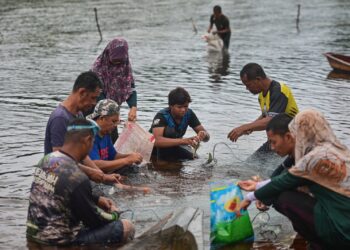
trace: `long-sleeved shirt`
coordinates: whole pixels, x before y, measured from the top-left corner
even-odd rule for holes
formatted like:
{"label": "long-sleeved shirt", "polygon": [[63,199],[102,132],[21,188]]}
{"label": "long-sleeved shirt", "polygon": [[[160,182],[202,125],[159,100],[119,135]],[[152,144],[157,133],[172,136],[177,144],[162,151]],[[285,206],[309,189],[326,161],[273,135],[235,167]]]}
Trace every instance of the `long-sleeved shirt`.
{"label": "long-sleeved shirt", "polygon": [[254,192],[257,199],[263,202],[277,196],[284,191],[289,190],[294,190],[300,186],[307,186],[317,201],[314,210],[315,227],[318,236],[322,239],[330,246],[340,246],[344,247],[346,246],[350,248],[350,198],[335,192],[316,183],[293,175],[287,172],[272,178],[270,182]]}

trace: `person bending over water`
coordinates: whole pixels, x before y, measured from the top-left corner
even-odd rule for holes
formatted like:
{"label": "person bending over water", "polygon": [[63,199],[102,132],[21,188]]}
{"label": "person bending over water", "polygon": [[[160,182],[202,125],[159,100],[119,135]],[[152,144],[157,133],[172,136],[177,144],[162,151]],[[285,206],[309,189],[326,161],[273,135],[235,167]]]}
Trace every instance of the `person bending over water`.
{"label": "person bending over water", "polygon": [[[61,102],[51,114],[47,123],[45,135],[45,141],[44,145],[45,155],[58,150],[62,147],[67,129],[67,126],[69,122],[76,118],[83,118],[83,112],[90,110],[96,105],[96,101],[101,91],[101,83],[98,77],[94,72],[89,71],[81,73],[77,78],[70,94],[62,103]],[[120,176],[113,174],[104,174],[87,155],[83,162],[85,165],[79,165],[88,176],[92,180],[96,182],[118,182]]]}
{"label": "person bending over water", "polygon": [[105,172],[111,172],[116,170],[123,175],[125,173],[119,172],[125,169],[126,174],[128,169],[132,164],[142,162],[142,156],[138,153],[125,154],[117,153],[116,149],[115,149],[111,139],[110,134],[117,126],[120,121],[119,116],[119,107],[117,103],[110,99],[106,99],[98,102],[95,108],[93,113],[86,118],[93,119],[97,123],[100,128],[99,134],[98,132],[95,138],[93,147],[89,154],[91,159],[99,168]]}
{"label": "person bending over water", "polygon": [[95,135],[98,132],[99,128],[89,121],[81,118],[71,121],[68,125],[63,144],[60,150],[46,155],[36,166],[34,176],[34,180],[30,192],[27,222],[27,238],[36,242],[51,245],[63,245],[80,244],[84,245],[114,243],[123,243],[134,237],[134,226],[129,220],[119,220],[114,212],[117,208],[113,201],[107,198],[93,194],[90,182],[85,173],[81,171],[78,165],[88,154],[92,148]]}
{"label": "person bending over water", "polygon": [[[189,93],[183,87],[178,87],[171,91],[168,96],[168,103],[169,107],[163,109],[157,113],[153,120],[150,131],[155,137],[155,147],[153,153],[156,154],[159,159],[172,161],[177,160],[194,159],[194,153],[189,146],[196,147],[199,142],[202,141],[207,142],[210,138],[209,134],[201,124],[196,115],[189,107],[191,100]],[[196,136],[185,138],[183,138],[186,132],[188,125],[198,134]]]}
{"label": "person bending over water", "polygon": [[[302,236],[311,243],[312,249],[350,249],[350,150],[336,138],[329,124],[320,112],[311,109],[303,111],[296,115],[289,126],[290,133],[295,140],[295,165],[285,172],[268,180],[261,182],[249,180],[237,183],[241,188],[247,191],[255,191],[247,194],[245,199],[240,204],[240,208],[247,208],[253,200],[258,200],[265,204],[269,203],[271,199],[275,200],[274,205],[275,209],[290,219],[295,230]],[[284,146],[275,144],[273,148],[278,152]],[[304,192],[296,191],[298,187],[303,187]]]}
{"label": "person bending over water", "polygon": [[[253,94],[257,95],[261,110],[261,114],[255,121],[241,125],[231,130],[227,137],[235,143],[241,135],[249,134],[254,131],[258,131],[265,130],[268,123],[272,118],[274,116],[280,113],[285,113],[293,117],[298,113],[298,108],[291,90],[288,86],[282,83],[269,79],[260,65],[255,63],[249,63],[242,68],[240,75],[241,80],[249,91]],[[262,159],[267,153],[271,152],[270,144],[266,142],[253,154],[253,158]]]}

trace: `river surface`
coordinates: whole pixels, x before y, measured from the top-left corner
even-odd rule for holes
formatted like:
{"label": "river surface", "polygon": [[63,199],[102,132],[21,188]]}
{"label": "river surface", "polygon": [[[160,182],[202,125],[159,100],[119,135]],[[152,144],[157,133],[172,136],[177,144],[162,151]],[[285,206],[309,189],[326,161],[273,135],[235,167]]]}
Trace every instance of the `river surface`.
{"label": "river surface", "polygon": [[[273,79],[286,82],[292,89],[300,109],[314,107],[325,113],[337,135],[346,145],[350,146],[350,81],[348,76],[330,73],[331,69],[322,53],[329,51],[350,54],[350,0],[301,0],[297,1],[259,0],[221,0],[217,2],[200,0],[118,0],[84,1],[62,0],[43,1],[0,0],[0,118],[0,249],[27,249],[25,230],[29,190],[32,181],[33,167],[43,155],[43,142],[46,123],[51,112],[69,93],[76,78],[80,72],[89,70],[94,60],[112,38],[122,36],[128,40],[130,55],[138,92],[138,121],[143,127],[148,129],[156,112],[167,105],[167,93],[177,86],[183,86],[189,91],[193,99],[192,108],[211,135],[211,141],[202,145],[198,151],[199,159],[185,164],[180,167],[168,167],[162,171],[153,168],[145,169],[138,182],[153,187],[154,191],[151,195],[131,194],[118,192],[111,197],[123,208],[133,209],[138,234],[174,209],[187,206],[199,207],[204,210],[205,244],[209,250],[209,182],[224,179],[242,179],[258,173],[265,175],[276,166],[244,166],[241,162],[266,140],[265,132],[259,132],[240,138],[235,145],[226,139],[227,134],[233,127],[252,120],[259,116],[257,97],[250,94],[240,82],[239,71],[245,63],[256,62],[264,66],[266,73]],[[207,53],[205,43],[201,38],[207,29],[212,6],[219,3],[231,22],[232,33],[229,54]],[[293,233],[286,219],[271,211],[271,224],[283,225],[273,246],[277,248],[288,248]],[[203,166],[214,145],[225,141],[233,149],[233,155],[225,145],[217,145],[215,155],[218,161],[214,167]],[[94,6],[98,9],[99,20],[104,40],[100,44],[94,16]],[[301,4],[299,29],[296,28],[297,4]],[[258,211],[251,205],[250,213],[252,218]],[[122,118],[126,119],[127,109],[125,105],[122,110]],[[199,33],[194,33],[192,20]]]}

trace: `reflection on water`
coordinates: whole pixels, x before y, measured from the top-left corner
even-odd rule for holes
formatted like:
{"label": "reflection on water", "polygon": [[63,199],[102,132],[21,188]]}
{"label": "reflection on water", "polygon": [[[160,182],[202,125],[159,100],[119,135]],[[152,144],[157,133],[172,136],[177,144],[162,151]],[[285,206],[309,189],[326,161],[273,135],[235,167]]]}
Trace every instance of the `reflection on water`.
{"label": "reflection on water", "polygon": [[219,52],[217,51],[208,51],[207,55],[208,67],[208,72],[213,83],[218,83],[222,82],[222,77],[226,76],[229,74],[229,70],[230,56],[227,50],[224,50]]}
{"label": "reflection on water", "polygon": [[[346,80],[350,80],[350,72],[343,72],[334,70],[332,71],[327,75],[327,79],[333,79]],[[344,81],[348,83],[346,84],[349,84],[349,81]]]}
{"label": "reflection on water", "polygon": [[[149,185],[155,192],[145,195],[136,193],[116,192],[111,196],[122,209],[133,208],[138,234],[176,207],[197,206],[204,210],[205,247],[209,249],[209,182],[227,178],[237,179],[268,172],[273,169],[274,165],[244,165],[241,160],[245,159],[266,140],[266,133],[259,132],[240,138],[237,143],[230,142],[226,136],[232,128],[255,119],[260,115],[257,97],[250,94],[241,83],[239,73],[243,65],[250,62],[260,63],[272,79],[285,82],[291,87],[300,109],[312,106],[324,112],[339,137],[346,145],[350,145],[350,125],[348,117],[350,113],[350,88],[349,79],[329,77],[329,65],[321,55],[328,51],[338,51],[344,54],[350,54],[350,2],[346,0],[301,0],[300,33],[295,28],[297,5],[294,1],[265,0],[263,4],[257,5],[255,0],[227,0],[219,1],[230,21],[232,32],[230,50],[226,53],[207,54],[206,46],[200,37],[206,31],[213,5],[212,1],[194,0],[166,0],[162,1],[130,0],[111,1],[102,0],[97,3],[92,1],[53,0],[49,1],[2,0],[0,7],[0,83],[0,113],[2,120],[0,126],[0,249],[26,248],[25,229],[29,190],[32,180],[33,166],[42,157],[45,126],[50,113],[70,92],[75,78],[80,72],[90,69],[92,63],[110,40],[116,36],[125,36],[129,43],[129,50],[138,92],[138,121],[144,128],[148,129],[156,112],[167,105],[168,91],[178,86],[183,86],[190,92],[193,101],[190,105],[211,135],[210,142],[204,143],[198,151],[199,159],[181,164],[160,163],[145,170],[140,178],[128,180],[136,185]],[[271,210],[271,225],[284,225],[275,243],[254,243],[254,248],[269,249],[289,246],[293,231],[287,220]],[[215,144],[225,141],[232,149],[234,156],[227,147],[218,146],[215,156],[217,163],[209,166],[205,164]],[[100,44],[93,10],[94,6],[98,9],[99,21],[104,39]],[[191,18],[195,19],[198,34],[193,33]],[[125,120],[128,109],[123,105],[121,113]],[[252,206],[250,213],[252,219],[258,211]],[[188,136],[194,135],[190,130]]]}

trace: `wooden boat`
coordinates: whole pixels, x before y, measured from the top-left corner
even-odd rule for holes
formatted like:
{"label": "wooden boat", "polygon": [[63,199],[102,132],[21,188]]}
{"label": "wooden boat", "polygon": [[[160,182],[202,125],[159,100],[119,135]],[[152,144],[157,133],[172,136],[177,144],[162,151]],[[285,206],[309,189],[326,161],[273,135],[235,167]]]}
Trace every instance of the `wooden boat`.
{"label": "wooden boat", "polygon": [[345,71],[350,73],[350,56],[346,56],[344,55],[331,53],[329,52],[330,53],[326,53],[325,52],[324,57],[325,55],[330,65],[334,70]]}
{"label": "wooden boat", "polygon": [[188,207],[186,208],[182,208],[169,214],[160,220],[160,221],[134,240],[124,246],[119,250],[132,250],[136,249],[141,250],[158,249],[187,250],[204,250],[203,223],[203,210],[196,208]]}
{"label": "wooden boat", "polygon": [[350,80],[350,72],[336,70],[332,70],[327,76],[327,79],[337,79]]}

